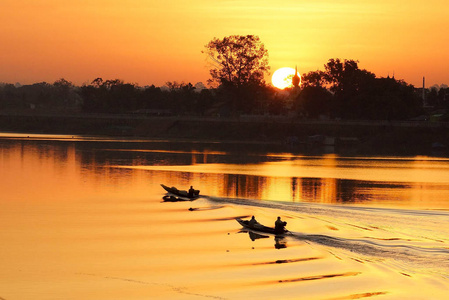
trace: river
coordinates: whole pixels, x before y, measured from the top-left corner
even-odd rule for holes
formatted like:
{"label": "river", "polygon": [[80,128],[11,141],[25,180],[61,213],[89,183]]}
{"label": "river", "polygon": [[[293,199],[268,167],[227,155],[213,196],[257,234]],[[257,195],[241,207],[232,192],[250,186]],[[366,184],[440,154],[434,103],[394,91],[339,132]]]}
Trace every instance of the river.
{"label": "river", "polygon": [[[275,299],[446,299],[449,284],[449,158],[435,156],[401,157],[339,155],[332,153],[302,153],[295,149],[285,152],[255,144],[125,139],[82,136],[1,133],[0,138],[0,260],[0,299]],[[253,215],[263,224],[272,226],[277,215],[286,221],[291,234],[281,237],[247,232],[235,221],[235,217],[248,217]],[[193,186],[201,191],[202,197],[194,201],[164,202],[161,183],[183,189]]]}

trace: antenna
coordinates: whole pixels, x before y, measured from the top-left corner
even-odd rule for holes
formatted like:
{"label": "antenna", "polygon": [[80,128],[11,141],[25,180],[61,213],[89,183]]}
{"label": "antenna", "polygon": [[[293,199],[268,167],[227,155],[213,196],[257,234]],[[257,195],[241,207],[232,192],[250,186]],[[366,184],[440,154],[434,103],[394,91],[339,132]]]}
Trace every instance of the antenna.
{"label": "antenna", "polygon": [[424,106],[428,105],[426,104],[425,93],[425,78],[423,75],[423,82],[422,93],[422,97]]}

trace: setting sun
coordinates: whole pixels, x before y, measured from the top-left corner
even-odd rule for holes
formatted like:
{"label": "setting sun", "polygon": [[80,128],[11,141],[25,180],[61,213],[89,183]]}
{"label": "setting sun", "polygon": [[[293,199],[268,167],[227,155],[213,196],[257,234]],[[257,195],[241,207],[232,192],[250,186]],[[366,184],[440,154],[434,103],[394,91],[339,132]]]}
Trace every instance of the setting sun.
{"label": "setting sun", "polygon": [[[280,89],[284,89],[288,87],[292,87],[293,86],[292,81],[292,79],[295,74],[295,69],[288,67],[284,67],[275,71],[273,75],[272,76],[272,84],[276,87]],[[300,77],[299,71],[297,74]]]}

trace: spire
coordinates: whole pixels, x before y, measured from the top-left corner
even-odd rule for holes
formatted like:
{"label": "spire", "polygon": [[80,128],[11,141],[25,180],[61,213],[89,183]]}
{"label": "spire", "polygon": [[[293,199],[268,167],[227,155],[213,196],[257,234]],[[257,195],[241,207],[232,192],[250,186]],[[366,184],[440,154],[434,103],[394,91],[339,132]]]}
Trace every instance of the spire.
{"label": "spire", "polygon": [[295,66],[295,73],[292,79],[292,84],[294,88],[299,86],[300,80],[300,78],[297,73],[298,73],[297,70],[297,66]]}

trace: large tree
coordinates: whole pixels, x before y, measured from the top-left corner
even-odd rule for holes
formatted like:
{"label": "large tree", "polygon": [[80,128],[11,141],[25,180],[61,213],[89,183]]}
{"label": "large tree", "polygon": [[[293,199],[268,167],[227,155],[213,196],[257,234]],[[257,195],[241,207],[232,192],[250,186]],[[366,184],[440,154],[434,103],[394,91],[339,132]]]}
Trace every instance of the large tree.
{"label": "large tree", "polygon": [[210,58],[212,62],[212,67],[210,71],[211,79],[207,82],[212,83],[216,83],[223,86],[228,86],[239,87],[247,85],[260,85],[264,83],[264,74],[269,72],[268,59],[268,52],[258,36],[252,35],[231,35],[221,39],[215,38],[205,45],[206,50],[204,51]]}

